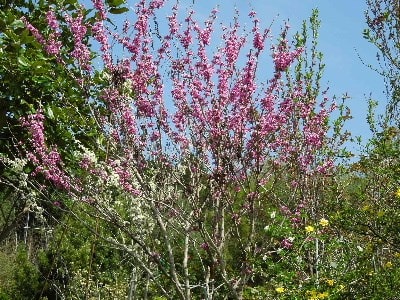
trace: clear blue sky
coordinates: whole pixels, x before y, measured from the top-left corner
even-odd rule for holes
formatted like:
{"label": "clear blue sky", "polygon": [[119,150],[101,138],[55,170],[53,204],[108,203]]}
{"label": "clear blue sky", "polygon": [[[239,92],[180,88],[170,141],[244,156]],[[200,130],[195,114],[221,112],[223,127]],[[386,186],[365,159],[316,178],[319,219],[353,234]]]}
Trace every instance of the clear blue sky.
{"label": "clear blue sky", "polygon": [[[352,132],[353,136],[363,136],[364,144],[371,135],[366,121],[367,111],[367,99],[371,93],[373,99],[380,101],[378,112],[383,113],[386,102],[383,79],[374,71],[370,69],[361,62],[359,56],[368,64],[376,65],[376,48],[363,39],[362,32],[366,27],[364,13],[367,7],[364,0],[339,0],[335,1],[321,0],[216,0],[212,1],[202,0],[180,0],[180,9],[186,9],[194,3],[197,18],[204,19],[208,16],[211,10],[218,5],[220,11],[218,21],[225,24],[231,22],[236,7],[245,20],[249,21],[246,17],[251,7],[256,11],[263,25],[267,27],[274,21],[272,33],[278,36],[280,27],[287,19],[291,26],[291,32],[294,33],[301,28],[302,21],[310,17],[313,8],[318,8],[321,21],[321,26],[319,42],[319,48],[323,53],[326,67],[323,79],[325,87],[329,86],[330,96],[336,95],[338,97],[346,93],[352,98],[347,102],[352,111],[353,119],[348,122],[346,128]],[[137,1],[127,0],[128,5],[132,7]],[[82,0],[86,5],[91,6],[89,0]],[[175,0],[169,2],[174,4]]]}
{"label": "clear blue sky", "polygon": [[[319,48],[323,53],[326,66],[323,81],[330,89],[330,95],[342,96],[346,92],[351,98],[347,103],[351,109],[353,117],[347,124],[346,128],[351,131],[354,136],[363,136],[364,144],[371,135],[366,119],[368,105],[367,99],[371,93],[373,99],[380,101],[378,112],[382,113],[385,107],[386,99],[384,93],[384,84],[381,76],[363,64],[359,56],[368,64],[376,65],[376,48],[363,38],[362,33],[366,27],[364,13],[367,8],[365,0],[339,0],[335,1],[319,0],[253,0],[251,1],[236,1],[236,7],[244,16],[249,10],[249,5],[255,10],[265,26],[269,26],[272,20],[275,20],[273,30],[275,34],[279,34],[279,27],[288,19],[293,33],[301,28],[302,21],[309,18],[313,8],[318,8],[321,21],[321,27],[319,39]],[[221,0],[217,1],[196,1],[202,5],[197,5],[205,14],[218,3],[221,14],[220,21],[230,20],[235,6],[235,2],[228,0]],[[192,0],[186,0],[188,2],[192,4]]]}
{"label": "clear blue sky", "polygon": [[373,98],[381,102],[380,111],[383,112],[385,104],[384,85],[382,77],[374,71],[365,66],[359,59],[358,55],[367,63],[376,65],[376,48],[365,40],[362,35],[362,31],[366,28],[364,13],[367,8],[364,0],[355,0],[351,1],[341,0],[336,1],[316,0],[305,0],[301,1],[293,0],[260,0],[251,2],[260,13],[264,12],[273,16],[279,14],[279,19],[289,19],[293,29],[299,28],[301,21],[309,16],[313,8],[319,8],[321,22],[320,41],[320,48],[324,55],[326,67],[324,80],[329,82],[330,92],[339,96],[346,92],[351,98],[348,103],[352,111],[354,118],[349,122],[348,127],[354,135],[371,136],[366,121],[367,107],[367,98],[371,92]]}

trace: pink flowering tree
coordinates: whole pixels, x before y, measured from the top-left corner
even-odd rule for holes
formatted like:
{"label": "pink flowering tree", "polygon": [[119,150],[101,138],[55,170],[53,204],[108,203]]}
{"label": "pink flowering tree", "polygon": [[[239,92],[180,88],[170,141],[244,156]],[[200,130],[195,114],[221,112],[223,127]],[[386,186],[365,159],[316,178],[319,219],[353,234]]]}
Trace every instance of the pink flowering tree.
{"label": "pink flowering tree", "polygon": [[[97,229],[92,230],[113,246],[126,252],[133,261],[130,294],[139,297],[152,292],[170,299],[190,299],[195,296],[213,300],[229,294],[233,299],[241,299],[246,288],[256,284],[256,278],[267,278],[255,268],[254,261],[266,254],[275,244],[263,237],[262,232],[268,221],[267,207],[276,207],[291,220],[294,229],[325,216],[319,208],[322,195],[318,193],[334,172],[336,151],[344,140],[333,133],[340,131],[340,121],[331,129],[329,117],[338,108],[319,87],[322,68],[321,57],[307,35],[306,27],[292,41],[289,36],[289,26],[285,25],[276,44],[269,29],[263,29],[255,11],[247,15],[252,25],[248,32],[241,29],[238,14],[230,26],[222,27],[220,37],[215,32],[215,22],[219,11],[213,10],[206,22],[197,22],[194,10],[182,16],[178,6],[173,6],[167,18],[163,19],[158,11],[165,11],[163,0],[139,1],[129,18],[133,23],[126,21],[119,32],[106,26],[109,8],[102,0],[93,0],[94,16],[86,15],[84,7],[73,14],[67,12],[57,17],[51,8],[47,14],[48,34],[41,33],[26,19],[22,20],[49,56],[53,56],[69,71],[86,97],[85,104],[97,122],[98,136],[91,142],[75,139],[74,161],[63,158],[56,144],[46,141],[46,112],[38,109],[36,113],[22,118],[21,123],[31,134],[30,140],[24,144],[25,153],[34,167],[32,175],[39,176],[65,194],[91,216],[104,220],[116,230],[113,236],[101,235]],[[69,30],[73,35],[73,51],[66,51],[60,36],[61,30]],[[282,235],[281,246],[289,250],[293,242]],[[318,23],[314,11],[311,28],[315,39]],[[269,56],[272,66],[270,74],[262,68]],[[310,271],[318,267],[314,260],[310,259]]]}

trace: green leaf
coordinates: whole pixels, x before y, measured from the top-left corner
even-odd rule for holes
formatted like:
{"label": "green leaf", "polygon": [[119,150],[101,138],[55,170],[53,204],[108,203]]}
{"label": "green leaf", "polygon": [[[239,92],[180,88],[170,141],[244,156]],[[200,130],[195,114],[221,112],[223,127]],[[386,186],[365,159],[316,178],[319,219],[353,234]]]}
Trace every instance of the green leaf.
{"label": "green leaf", "polygon": [[47,114],[48,118],[53,119],[54,119],[54,114],[51,108],[52,107],[47,107]]}
{"label": "green leaf", "polygon": [[30,66],[30,61],[26,58],[22,56],[19,56],[17,60],[18,60],[19,65],[24,66],[22,67],[26,67]]}
{"label": "green leaf", "polygon": [[21,35],[20,38],[21,36],[21,43],[24,44],[28,44],[32,43],[35,39],[34,37],[30,35],[28,30],[24,30]]}
{"label": "green leaf", "polygon": [[107,3],[108,5],[112,7],[116,7],[120,6],[120,5],[125,3],[125,0],[108,0]]}
{"label": "green leaf", "polygon": [[74,4],[69,4],[65,7],[67,11],[74,11],[76,9],[76,5]]}
{"label": "green leaf", "polygon": [[363,37],[366,39],[369,39],[370,37],[370,30],[368,29],[364,29],[363,33]]}
{"label": "green leaf", "polygon": [[21,28],[25,28],[25,26],[23,22],[21,21],[23,20],[18,19],[16,20],[14,20],[11,25],[14,29]]}
{"label": "green leaf", "polygon": [[121,8],[110,8],[109,11],[111,14],[121,14],[129,11],[129,8],[123,7]]}

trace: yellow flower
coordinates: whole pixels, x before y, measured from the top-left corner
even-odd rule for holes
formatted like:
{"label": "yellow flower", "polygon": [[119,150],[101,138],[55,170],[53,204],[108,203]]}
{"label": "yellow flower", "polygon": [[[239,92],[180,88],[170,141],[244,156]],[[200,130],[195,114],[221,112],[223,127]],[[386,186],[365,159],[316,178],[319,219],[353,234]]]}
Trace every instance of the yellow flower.
{"label": "yellow flower", "polygon": [[315,228],[314,230],[314,227],[309,225],[310,226],[306,226],[305,229],[305,230],[307,233],[311,233],[314,232]]}
{"label": "yellow flower", "polygon": [[396,191],[396,194],[395,192],[396,197],[400,198],[400,188]]}
{"label": "yellow flower", "polygon": [[370,210],[371,208],[371,206],[367,204],[363,206],[362,209],[362,210],[366,212]]}
{"label": "yellow flower", "polygon": [[327,292],[322,292],[324,293],[320,293],[317,295],[317,299],[327,299],[329,297],[329,293]]}
{"label": "yellow flower", "polygon": [[335,280],[333,279],[327,279],[326,282],[329,286],[333,286],[335,284]]}
{"label": "yellow flower", "polygon": [[388,261],[385,265],[386,268],[391,268],[393,265],[394,264],[390,261]]}
{"label": "yellow flower", "polygon": [[278,293],[284,293],[285,292],[285,288],[281,287],[277,287],[276,289],[275,287],[275,291]]}
{"label": "yellow flower", "polygon": [[317,292],[314,290],[308,290],[307,289],[306,294],[312,297],[316,297],[317,296]]}
{"label": "yellow flower", "polygon": [[323,227],[325,227],[329,225],[329,221],[327,219],[323,218],[321,220],[320,218],[319,224]]}
{"label": "yellow flower", "polygon": [[306,290],[307,297],[308,295],[308,300],[316,300],[325,299],[329,298],[329,293],[327,292],[319,293],[315,290],[308,290],[307,292]]}

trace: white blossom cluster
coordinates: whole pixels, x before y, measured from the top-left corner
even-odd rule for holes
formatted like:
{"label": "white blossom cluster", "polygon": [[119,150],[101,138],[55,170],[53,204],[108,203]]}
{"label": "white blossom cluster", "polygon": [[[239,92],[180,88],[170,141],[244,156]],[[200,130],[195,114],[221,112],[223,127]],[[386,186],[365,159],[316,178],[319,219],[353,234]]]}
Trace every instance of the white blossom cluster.
{"label": "white blossom cluster", "polygon": [[23,189],[27,187],[28,183],[28,174],[24,172],[24,168],[29,160],[22,158],[17,158],[11,159],[7,157],[0,157],[0,161],[13,173],[12,177],[14,182],[16,182],[19,188]]}
{"label": "white blossom cluster", "polygon": [[22,172],[28,161],[27,159],[21,158],[16,158],[12,159],[5,157],[1,157],[1,161],[9,168],[13,171],[16,172]]}
{"label": "white blossom cluster", "polygon": [[95,163],[97,162],[97,158],[95,153],[80,143],[80,141],[76,140],[75,142],[78,146],[80,150],[80,151],[78,150],[74,151],[74,156],[78,158],[79,159],[83,159],[85,158],[89,160],[90,162]]}

